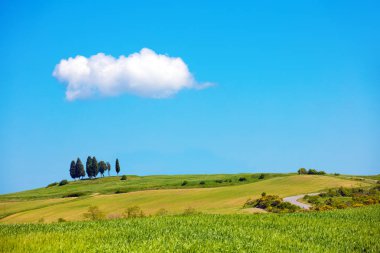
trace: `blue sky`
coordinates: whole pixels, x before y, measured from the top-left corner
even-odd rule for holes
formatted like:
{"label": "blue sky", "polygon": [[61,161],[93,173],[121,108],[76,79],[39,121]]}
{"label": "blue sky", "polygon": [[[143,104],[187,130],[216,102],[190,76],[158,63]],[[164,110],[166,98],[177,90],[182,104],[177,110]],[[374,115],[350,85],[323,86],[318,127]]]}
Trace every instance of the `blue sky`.
{"label": "blue sky", "polygon": [[[331,172],[358,174],[374,174],[380,172],[380,32],[380,5],[378,1],[244,1],[219,1],[217,5],[211,1],[103,1],[1,1],[0,6],[0,94],[0,158],[1,162],[0,193],[29,189],[69,177],[70,161],[79,157],[84,161],[89,154],[113,164],[116,158],[120,159],[122,173],[131,174],[270,172],[291,172],[301,167],[321,169]],[[216,84],[206,89],[183,89],[171,97],[158,99],[125,93],[114,96],[98,96],[70,101],[65,98],[66,84],[58,81],[52,74],[55,67],[61,60],[80,55],[88,57],[101,52],[116,57],[138,52],[143,48],[149,48],[159,54],[181,58],[197,81]]]}

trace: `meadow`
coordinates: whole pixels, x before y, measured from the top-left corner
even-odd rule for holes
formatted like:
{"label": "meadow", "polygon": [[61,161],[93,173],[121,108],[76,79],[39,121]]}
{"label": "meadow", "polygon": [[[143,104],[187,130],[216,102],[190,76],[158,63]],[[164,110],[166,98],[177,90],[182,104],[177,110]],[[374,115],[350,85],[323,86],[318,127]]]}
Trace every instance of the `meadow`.
{"label": "meadow", "polygon": [[380,252],[380,205],[366,207],[320,212],[310,212],[286,214],[260,214],[250,215],[246,214],[218,215],[206,214],[186,216],[181,215],[171,216],[139,218],[81,222],[70,222],[47,224],[34,224],[0,225],[0,252],[148,252],[306,252]]}
{"label": "meadow", "polygon": [[[274,177],[253,182],[230,185],[215,187],[199,187],[199,182],[195,188],[188,186],[178,189],[178,183],[182,182],[174,176],[177,183],[175,189],[144,190],[118,194],[106,194],[96,193],[91,184],[87,186],[87,181],[71,183],[64,186],[55,186],[54,191],[70,192],[83,182],[83,189],[92,189],[94,194],[75,198],[58,198],[35,200],[31,201],[26,198],[26,200],[0,200],[0,223],[24,223],[37,222],[42,219],[46,222],[55,222],[60,218],[70,221],[84,220],[83,213],[87,212],[89,206],[95,205],[108,216],[120,216],[128,207],[139,206],[146,215],[153,215],[162,208],[166,209],[170,214],[181,214],[185,209],[190,207],[207,214],[228,214],[261,212],[262,210],[252,209],[243,209],[244,203],[250,198],[257,198],[264,192],[282,197],[321,191],[330,188],[343,186],[348,187],[367,186],[365,182],[352,180],[348,180],[336,177],[312,175],[287,175]],[[124,187],[136,184],[135,180],[123,181]],[[26,192],[12,194],[20,199]],[[214,174],[214,179],[222,176]],[[45,188],[44,191],[48,192],[50,188]],[[92,180],[97,183],[102,180]],[[103,184],[97,184],[98,189]],[[200,181],[200,175],[196,180]],[[169,186],[163,184],[164,188]],[[39,188],[36,192],[43,190]],[[223,183],[216,184],[223,185]]]}

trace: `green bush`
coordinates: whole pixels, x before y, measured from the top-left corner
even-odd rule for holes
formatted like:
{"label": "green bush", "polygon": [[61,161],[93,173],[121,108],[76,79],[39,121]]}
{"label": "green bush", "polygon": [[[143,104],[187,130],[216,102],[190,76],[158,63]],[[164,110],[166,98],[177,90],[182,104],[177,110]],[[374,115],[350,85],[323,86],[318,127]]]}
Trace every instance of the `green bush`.
{"label": "green bush", "polygon": [[198,214],[202,213],[196,210],[196,209],[192,207],[189,207],[185,209],[183,213],[183,215],[192,215]]}
{"label": "green bush", "polygon": [[105,218],[105,214],[101,211],[99,209],[97,206],[91,206],[88,208],[88,212],[83,214],[84,218],[91,220],[101,220]]}
{"label": "green bush", "polygon": [[260,180],[265,178],[265,174],[260,174],[259,178]]}
{"label": "green bush", "polygon": [[54,182],[48,185],[47,186],[46,188],[52,187],[58,185],[58,182]]}
{"label": "green bush", "polygon": [[129,191],[126,189],[119,189],[115,191],[115,194],[127,193]]}
{"label": "green bush", "polygon": [[279,196],[273,195],[267,195],[264,193],[262,193],[262,197],[258,199],[253,200],[249,200],[245,203],[244,207],[253,207],[262,209],[266,210],[270,212],[280,213],[287,212],[295,212],[301,209],[297,206],[287,202],[283,202],[283,201]]}
{"label": "green bush", "polygon": [[124,217],[127,218],[134,218],[145,217],[145,215],[141,208],[138,206],[134,206],[127,208],[124,213]]}
{"label": "green bush", "polygon": [[218,179],[214,181],[217,183],[223,183],[223,180]]}
{"label": "green bush", "polygon": [[241,182],[248,180],[244,177],[241,177],[237,180],[240,182]]}
{"label": "green bush", "polygon": [[84,196],[86,194],[83,192],[78,192],[74,193],[70,193],[63,196],[63,198],[76,197]]}
{"label": "green bush", "polygon": [[187,182],[186,180],[182,182],[181,186],[184,186],[188,184],[188,180]]}
{"label": "green bush", "polygon": [[200,181],[199,185],[200,184],[201,185],[205,185],[205,181]]}
{"label": "green bush", "polygon": [[127,176],[125,175],[123,175],[120,180],[127,180]]}
{"label": "green bush", "polygon": [[60,181],[59,186],[67,185],[68,183],[68,182],[65,178],[65,180]]}

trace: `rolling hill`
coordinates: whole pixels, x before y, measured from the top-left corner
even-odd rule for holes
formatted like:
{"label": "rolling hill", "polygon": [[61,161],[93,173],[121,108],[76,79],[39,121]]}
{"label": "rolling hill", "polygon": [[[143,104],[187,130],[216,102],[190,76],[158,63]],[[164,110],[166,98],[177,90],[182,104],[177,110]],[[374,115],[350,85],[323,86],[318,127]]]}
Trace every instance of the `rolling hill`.
{"label": "rolling hill", "polygon": [[[232,175],[225,174],[221,175],[191,175],[169,176],[151,176],[145,177],[131,176],[125,181],[121,181],[119,177],[112,177],[95,180],[86,180],[74,182],[64,186],[56,186],[0,196],[0,223],[16,223],[37,222],[43,218],[44,222],[54,222],[61,218],[70,221],[83,220],[83,215],[91,205],[95,205],[108,215],[119,216],[127,207],[138,206],[148,215],[155,214],[159,209],[164,208],[171,214],[181,214],[185,208],[191,207],[204,213],[215,214],[228,214],[250,212],[255,212],[255,210],[242,210],[242,206],[248,198],[254,198],[265,192],[283,197],[305,193],[317,192],[329,188],[344,186],[346,187],[367,186],[366,181],[350,180],[341,177],[308,175],[280,174],[267,174],[263,180],[258,179],[259,174],[238,174]],[[84,192],[81,197],[63,197],[77,192]],[[115,194],[116,191],[126,193]],[[184,180],[188,182],[183,185]],[[204,180],[204,184],[199,183]]]}

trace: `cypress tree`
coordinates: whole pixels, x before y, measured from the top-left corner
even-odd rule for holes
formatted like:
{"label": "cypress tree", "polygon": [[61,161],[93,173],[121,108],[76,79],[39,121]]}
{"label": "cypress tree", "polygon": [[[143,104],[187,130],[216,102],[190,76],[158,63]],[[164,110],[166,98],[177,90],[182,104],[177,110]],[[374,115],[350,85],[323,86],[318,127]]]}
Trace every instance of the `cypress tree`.
{"label": "cypress tree", "polygon": [[82,164],[79,171],[79,175],[77,175],[83,179],[83,177],[87,176],[86,175],[86,172],[85,172],[83,164]]}
{"label": "cypress tree", "polygon": [[76,178],[80,178],[82,173],[83,170],[84,172],[84,167],[80,159],[81,158],[78,158],[76,164],[75,175],[76,173]]}
{"label": "cypress tree", "polygon": [[110,176],[110,174],[111,166],[109,162],[108,161],[106,165],[107,165],[108,176]]}
{"label": "cypress tree", "polygon": [[93,177],[97,178],[95,177],[97,176],[99,172],[98,163],[96,158],[95,155],[92,159],[92,173]]}
{"label": "cypress tree", "polygon": [[119,174],[120,170],[119,160],[117,158],[116,160],[115,169],[117,173],[117,176]]}
{"label": "cypress tree", "polygon": [[89,155],[86,162],[86,172],[89,178],[92,178],[93,174],[92,173],[92,159]]}
{"label": "cypress tree", "polygon": [[104,172],[107,170],[107,166],[105,162],[104,161],[100,161],[99,164],[99,171],[101,174],[103,178],[104,176]]}
{"label": "cypress tree", "polygon": [[70,175],[74,180],[76,176],[76,165],[74,159],[72,162],[71,160],[70,169]]}

